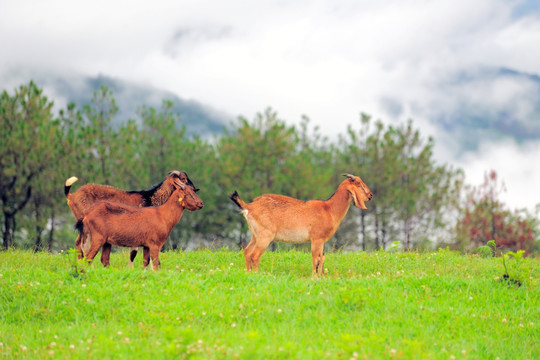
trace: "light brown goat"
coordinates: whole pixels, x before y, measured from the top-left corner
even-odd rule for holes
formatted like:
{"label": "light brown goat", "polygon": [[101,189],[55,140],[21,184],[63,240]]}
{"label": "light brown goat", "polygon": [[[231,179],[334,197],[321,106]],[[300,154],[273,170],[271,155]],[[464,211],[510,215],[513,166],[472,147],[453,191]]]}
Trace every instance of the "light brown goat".
{"label": "light brown goat", "polygon": [[365,202],[371,200],[373,194],[358,176],[344,174],[347,178],[339,186],[335,193],[326,201],[318,200],[303,201],[285,196],[272,194],[266,194],[258,197],[252,202],[248,204],[241,200],[236,190],[230,196],[231,200],[241,208],[252,236],[251,240],[244,250],[247,271],[258,270],[260,257],[273,240],[292,243],[311,242],[311,247],[313,266],[312,271],[314,275],[319,274],[324,275],[324,243],[334,235],[350,206],[352,200],[358,208],[367,209]]}
{"label": "light brown goat", "polygon": [[203,208],[203,203],[192,188],[176,179],[173,183],[176,188],[165,204],[158,206],[145,207],[141,208],[113,202],[100,202],[90,209],[81,221],[77,221],[77,229],[81,237],[83,253],[90,263],[103,247],[101,260],[104,266],[108,266],[111,245],[127,247],[143,247],[143,265],[147,266],[151,257],[155,269],[160,268],[159,253],[174,226],[178,223],[183,214],[184,208],[193,211]]}
{"label": "light brown goat", "polygon": [[[161,182],[149,189],[145,190],[124,191],[107,185],[88,184],[84,185],[72,194],[69,192],[72,185],[78,180],[75,176],[66,180],[64,190],[68,205],[77,221],[81,221],[88,211],[97,203],[103,201],[110,201],[140,207],[161,205],[165,203],[173,192],[175,188],[173,184],[176,178],[183,183],[193,188],[195,192],[199,190],[194,185],[189,178],[186,172],[174,170],[169,172],[168,176]],[[82,258],[81,243],[80,236],[78,236],[75,243],[80,259]],[[137,254],[138,248],[132,248],[130,252],[130,265],[133,266],[133,262]]]}

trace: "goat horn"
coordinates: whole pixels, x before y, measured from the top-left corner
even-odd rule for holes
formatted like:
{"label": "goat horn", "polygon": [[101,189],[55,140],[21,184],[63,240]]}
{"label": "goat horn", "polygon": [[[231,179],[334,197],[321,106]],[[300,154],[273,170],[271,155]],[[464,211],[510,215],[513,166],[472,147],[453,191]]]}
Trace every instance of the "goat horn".
{"label": "goat horn", "polygon": [[168,175],[177,175],[175,176],[180,177],[180,172],[177,170],[173,170],[169,171]]}
{"label": "goat horn", "polygon": [[185,186],[186,184],[178,180],[176,180],[175,182],[183,191],[185,188]]}
{"label": "goat horn", "polygon": [[355,181],[356,177],[357,176],[350,174],[346,173],[341,175],[344,176],[350,179],[351,181]]}

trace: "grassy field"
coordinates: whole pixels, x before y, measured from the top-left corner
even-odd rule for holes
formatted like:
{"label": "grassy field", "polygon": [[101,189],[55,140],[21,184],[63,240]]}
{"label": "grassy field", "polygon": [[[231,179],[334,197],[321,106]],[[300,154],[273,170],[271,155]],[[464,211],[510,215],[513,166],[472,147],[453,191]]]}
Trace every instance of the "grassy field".
{"label": "grassy field", "polygon": [[501,278],[504,273],[501,258],[482,258],[443,251],[432,253],[331,253],[326,256],[327,277],[311,278],[311,254],[298,251],[265,253],[261,260],[261,273],[245,273],[242,252],[208,251],[161,253],[162,270],[156,271],[127,268],[128,256],[126,252],[112,253],[110,268],[103,269],[99,260],[89,267],[76,261],[73,253],[54,254],[19,251],[0,252],[0,357],[11,358],[173,359],[178,358],[240,359],[307,358],[351,359],[360,358],[439,359],[540,359],[540,263],[537,259],[511,260],[507,263],[511,276],[520,280],[521,287],[505,284]]}

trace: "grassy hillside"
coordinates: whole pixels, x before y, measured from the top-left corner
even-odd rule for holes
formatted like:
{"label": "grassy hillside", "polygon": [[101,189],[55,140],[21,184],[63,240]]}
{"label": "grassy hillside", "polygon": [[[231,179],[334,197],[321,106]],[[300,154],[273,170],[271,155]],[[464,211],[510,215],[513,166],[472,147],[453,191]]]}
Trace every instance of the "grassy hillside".
{"label": "grassy hillside", "polygon": [[[104,270],[98,260],[89,267],[77,263],[72,253],[55,254],[9,251],[0,253],[0,355],[9,358],[93,358],[97,359],[172,358],[330,358],[341,359],[364,358],[439,359],[540,359],[540,262],[534,259],[508,261],[510,275],[521,280],[521,287],[507,285],[500,280],[504,272],[501,259],[459,255],[448,251],[433,253],[330,253],[326,257],[327,276],[321,279],[311,278],[311,255],[300,251],[265,253],[261,260],[261,273],[245,274],[242,253],[226,251],[166,252],[161,255],[162,271],[155,271],[127,268],[128,253],[113,253],[110,268]],[[76,270],[79,266],[85,270],[81,275]]]}

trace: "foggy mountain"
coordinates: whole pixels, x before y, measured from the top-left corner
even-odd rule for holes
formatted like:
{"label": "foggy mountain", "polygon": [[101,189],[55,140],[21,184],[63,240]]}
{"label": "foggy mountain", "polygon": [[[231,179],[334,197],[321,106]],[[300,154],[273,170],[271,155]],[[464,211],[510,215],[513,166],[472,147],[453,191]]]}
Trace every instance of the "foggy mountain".
{"label": "foggy mountain", "polygon": [[[69,102],[73,102],[80,108],[87,104],[91,104],[92,96],[102,85],[110,89],[118,107],[118,112],[112,120],[114,124],[120,124],[130,119],[140,119],[136,112],[143,106],[152,107],[159,111],[164,100],[172,101],[173,105],[173,111],[180,114],[180,123],[186,126],[186,134],[205,136],[222,133],[224,127],[232,121],[233,117],[213,109],[211,106],[204,105],[196,101],[182,99],[171,92],[102,75],[94,77],[74,76],[63,76],[56,74],[47,75],[43,74],[38,74],[15,86],[28,83],[32,78],[38,87],[43,88],[45,95],[54,102],[57,110],[65,107]],[[9,88],[2,90],[14,91]]]}

